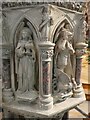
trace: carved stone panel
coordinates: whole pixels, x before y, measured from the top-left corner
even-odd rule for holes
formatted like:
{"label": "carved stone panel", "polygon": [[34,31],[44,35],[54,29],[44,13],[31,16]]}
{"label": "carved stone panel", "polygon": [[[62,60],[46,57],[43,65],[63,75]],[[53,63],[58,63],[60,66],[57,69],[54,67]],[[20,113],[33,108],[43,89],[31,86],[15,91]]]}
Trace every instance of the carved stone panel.
{"label": "carved stone panel", "polygon": [[[56,40],[54,40],[56,44],[55,47],[54,55],[53,64],[53,76],[54,74],[53,79],[54,85],[53,89],[56,89],[52,91],[54,92],[55,90],[55,94],[57,93],[60,98],[59,97],[60,101],[62,98],[62,100],[68,97],[72,96],[72,90],[75,86],[76,87],[75,77],[73,73],[73,67],[71,61],[71,55],[75,56],[74,55],[75,51],[73,47],[73,30],[71,33],[71,27],[69,23],[67,22],[69,21],[63,21],[60,26],[57,30],[54,38]],[[55,82],[56,80],[56,83]],[[56,85],[56,88],[55,86]]]}
{"label": "carved stone panel", "polygon": [[37,58],[35,45],[34,40],[32,29],[29,29],[31,28],[27,25],[30,25],[28,21],[24,20],[26,21],[23,21],[21,26],[23,26],[18,30],[20,31],[16,32],[16,37],[15,41],[16,39],[15,50],[14,49],[15,53],[14,56],[15,60],[14,58],[15,66],[15,73],[17,82],[17,86],[15,94],[17,99],[21,100],[26,99],[27,102],[27,100],[32,101],[37,98],[37,92],[33,89],[35,89],[36,77],[37,79],[36,74],[36,72],[39,72],[37,71],[36,70],[37,67],[35,67],[37,62],[36,63]]}
{"label": "carved stone panel", "polygon": [[[59,102],[60,108],[63,100],[66,104],[66,101],[71,99],[77,96],[80,97],[80,92],[82,92],[80,81],[81,65],[81,60],[82,56],[85,52],[86,44],[84,44],[85,40],[80,40],[84,37],[82,33],[83,26],[83,14],[78,12],[73,11],[60,7],[55,6],[50,4],[41,4],[36,5],[32,4],[29,6],[14,7],[3,9],[3,47],[3,76],[5,84],[4,97],[5,95],[9,101],[10,94],[15,98],[11,100],[15,103],[16,111],[17,109],[16,104],[21,106],[21,108],[27,109],[24,116],[30,114],[34,115],[34,110],[36,115],[40,115],[40,117],[44,115],[49,116],[48,110],[53,110],[50,114],[54,116],[56,114],[54,108],[56,107],[57,111],[59,111],[57,103]],[[64,111],[67,111],[68,107],[63,110],[61,107],[61,112],[59,113],[61,117]],[[9,92],[8,97],[6,96],[7,92],[7,87]],[[81,100],[75,104],[79,104]],[[19,113],[22,114],[23,110]],[[72,106],[68,109],[72,108],[73,104]]]}

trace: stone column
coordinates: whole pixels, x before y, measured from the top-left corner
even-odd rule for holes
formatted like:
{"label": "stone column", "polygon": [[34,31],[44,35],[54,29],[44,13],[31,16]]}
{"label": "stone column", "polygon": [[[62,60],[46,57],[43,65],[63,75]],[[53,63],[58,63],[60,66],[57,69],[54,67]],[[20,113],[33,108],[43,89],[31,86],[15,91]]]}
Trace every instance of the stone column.
{"label": "stone column", "polygon": [[3,90],[3,94],[2,92],[3,96],[2,97],[4,102],[8,102],[12,101],[13,97],[13,93],[11,87],[11,71],[10,62],[11,48],[9,43],[9,45],[7,44],[2,44],[2,80]]}
{"label": "stone column", "polygon": [[82,83],[80,79],[81,77],[81,68],[83,55],[85,54],[85,49],[87,46],[88,45],[82,42],[78,43],[76,45],[76,65],[75,76],[76,84],[77,82],[77,87],[74,91],[74,97],[80,97],[81,96],[83,92]]}
{"label": "stone column", "polygon": [[39,96],[40,102],[40,107],[44,110],[48,110],[52,108],[53,106],[53,99],[51,95],[52,93],[52,88],[51,90],[52,86],[52,70],[51,66],[52,62],[53,51],[55,44],[50,42],[51,41],[44,41],[46,42],[42,42],[39,44],[40,50],[40,65],[41,71],[40,69],[40,74],[39,89],[40,87],[39,91],[40,97]]}

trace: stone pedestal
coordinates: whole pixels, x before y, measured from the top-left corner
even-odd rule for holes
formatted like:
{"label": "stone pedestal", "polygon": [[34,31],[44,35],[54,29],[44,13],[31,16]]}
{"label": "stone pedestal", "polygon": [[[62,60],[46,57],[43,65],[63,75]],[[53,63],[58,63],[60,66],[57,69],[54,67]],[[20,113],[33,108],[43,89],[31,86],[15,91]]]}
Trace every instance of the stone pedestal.
{"label": "stone pedestal", "polygon": [[15,114],[18,115],[25,116],[23,117],[32,119],[36,118],[38,119],[40,118],[44,119],[45,118],[47,119],[54,118],[58,120],[62,118],[64,114],[65,113],[70,110],[77,106],[79,104],[83,102],[84,100],[85,102],[85,98],[84,94],[80,97],[82,98],[73,98],[73,97],[66,100],[62,102],[58,103],[57,102],[54,106],[53,104],[53,108],[49,110],[43,110],[39,108],[37,104],[31,104],[33,105],[29,104],[29,105],[24,104],[20,104],[16,101],[12,102],[8,104],[7,103],[3,103],[3,108],[10,112]]}
{"label": "stone pedestal", "polygon": [[40,87],[39,92],[40,98],[39,96],[40,102],[40,107],[43,109],[47,110],[52,108],[53,106],[53,99],[51,95],[52,93],[51,85],[52,83],[51,79],[52,81],[52,73],[51,75],[52,71],[52,65],[51,67],[52,63],[52,59],[54,46],[55,44],[48,41],[44,42],[42,42],[39,44],[40,50],[40,68],[41,66],[40,74],[39,89]]}

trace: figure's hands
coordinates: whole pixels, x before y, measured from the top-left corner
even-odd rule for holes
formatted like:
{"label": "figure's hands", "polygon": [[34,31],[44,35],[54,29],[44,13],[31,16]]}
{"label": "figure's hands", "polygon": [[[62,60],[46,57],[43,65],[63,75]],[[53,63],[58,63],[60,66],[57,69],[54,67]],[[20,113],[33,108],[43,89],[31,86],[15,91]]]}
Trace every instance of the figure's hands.
{"label": "figure's hands", "polygon": [[26,43],[25,46],[26,49],[29,49],[30,48],[30,44]]}
{"label": "figure's hands", "polygon": [[28,43],[25,44],[25,48],[28,49],[30,49],[33,45],[33,44],[28,42]]}
{"label": "figure's hands", "polygon": [[23,42],[21,45],[22,50],[25,46],[25,44]]}
{"label": "figure's hands", "polygon": [[67,48],[69,49],[70,53],[70,54],[74,54],[75,52],[75,50],[73,48],[71,43],[67,42]]}
{"label": "figure's hands", "polygon": [[15,50],[17,56],[19,57],[23,57],[23,56],[25,52],[23,48],[22,47]]}

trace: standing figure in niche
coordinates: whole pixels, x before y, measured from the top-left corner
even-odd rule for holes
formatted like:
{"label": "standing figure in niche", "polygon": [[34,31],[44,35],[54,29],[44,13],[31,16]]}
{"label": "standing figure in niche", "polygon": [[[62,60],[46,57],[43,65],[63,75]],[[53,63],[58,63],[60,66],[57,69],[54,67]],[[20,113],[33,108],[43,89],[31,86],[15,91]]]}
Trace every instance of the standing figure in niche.
{"label": "standing figure in niche", "polygon": [[31,35],[32,35],[32,32],[28,29],[30,28],[25,27],[21,30],[20,34],[20,38],[19,40],[15,51],[16,55],[16,71],[18,83],[18,86],[17,93],[24,93],[24,92],[32,90],[34,86],[34,75],[35,71],[34,73],[35,59],[35,52],[33,43]]}
{"label": "standing figure in niche", "polygon": [[[72,45],[69,41],[70,36],[72,36],[72,33],[70,31],[69,32],[67,28],[61,28],[61,30],[58,37],[58,40],[55,46],[55,58],[56,72],[57,80],[59,80],[58,83],[59,83],[58,86],[58,92],[63,92],[61,93],[70,92],[72,88],[71,80],[70,76],[71,78],[72,72],[72,68],[70,59],[70,55],[73,55],[75,52]],[[69,73],[68,75],[65,71],[65,67],[66,68],[69,63]]]}

